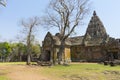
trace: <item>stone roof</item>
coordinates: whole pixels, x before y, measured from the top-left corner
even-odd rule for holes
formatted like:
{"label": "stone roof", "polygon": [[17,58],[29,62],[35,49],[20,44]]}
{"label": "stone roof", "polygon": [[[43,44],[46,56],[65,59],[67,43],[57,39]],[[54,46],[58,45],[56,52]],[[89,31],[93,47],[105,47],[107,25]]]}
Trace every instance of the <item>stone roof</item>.
{"label": "stone roof", "polygon": [[89,23],[86,33],[84,37],[83,42],[85,46],[91,46],[100,45],[100,44],[108,42],[109,38],[109,36],[107,34],[103,24],[97,15],[95,11],[94,11],[93,15]]}
{"label": "stone roof", "polygon": [[56,45],[60,45],[60,43],[61,43],[59,38],[57,36],[53,36],[54,44]]}
{"label": "stone roof", "polygon": [[71,45],[82,45],[83,40],[84,36],[76,36],[78,37],[73,37],[69,38],[69,39],[71,43]]}
{"label": "stone roof", "polygon": [[120,39],[116,39],[111,37],[110,38],[107,44],[105,44],[105,47],[111,50],[108,51],[119,49],[120,51]]}
{"label": "stone roof", "polygon": [[[52,36],[54,41],[55,46],[56,45],[60,45],[61,43],[60,39],[61,35],[58,33],[54,36]],[[71,45],[71,43],[69,39],[66,39],[65,41],[65,45]]]}

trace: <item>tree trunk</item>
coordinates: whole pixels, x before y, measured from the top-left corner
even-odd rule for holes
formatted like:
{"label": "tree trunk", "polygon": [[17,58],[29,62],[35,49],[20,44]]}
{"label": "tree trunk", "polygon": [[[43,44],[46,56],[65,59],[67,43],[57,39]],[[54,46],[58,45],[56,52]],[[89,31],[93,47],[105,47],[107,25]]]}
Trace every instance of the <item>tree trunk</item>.
{"label": "tree trunk", "polygon": [[31,26],[27,39],[27,65],[30,65],[31,63],[31,36],[32,28]]}
{"label": "tree trunk", "polygon": [[21,63],[22,59],[22,55],[19,56],[19,60]]}
{"label": "tree trunk", "polygon": [[63,57],[65,46],[65,40],[61,41],[61,43],[58,54],[58,64],[60,64],[61,65],[63,60],[62,55]]}
{"label": "tree trunk", "polygon": [[27,49],[27,65],[30,65],[31,63],[31,48],[30,44],[28,44]]}
{"label": "tree trunk", "polygon": [[30,65],[31,63],[31,57],[30,52],[27,56],[27,65]]}
{"label": "tree trunk", "polygon": [[21,52],[19,52],[18,55],[19,62],[23,61],[20,59],[22,59]]}

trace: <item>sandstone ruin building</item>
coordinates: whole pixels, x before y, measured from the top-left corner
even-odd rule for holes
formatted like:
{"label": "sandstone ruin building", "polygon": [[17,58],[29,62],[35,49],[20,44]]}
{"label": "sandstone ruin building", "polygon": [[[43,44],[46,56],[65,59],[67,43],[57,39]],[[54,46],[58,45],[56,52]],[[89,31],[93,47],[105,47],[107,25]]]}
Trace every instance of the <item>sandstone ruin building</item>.
{"label": "sandstone ruin building", "polygon": [[[65,45],[65,50],[63,54],[63,60],[68,61],[83,61],[98,62],[106,60],[109,60],[120,59],[120,40],[118,39],[113,38],[109,36],[106,32],[105,28],[103,24],[97,15],[95,11],[94,10],[93,16],[92,16],[90,21],[88,25],[88,27],[84,36],[71,37],[66,40]],[[56,62],[58,59],[57,54],[60,46],[60,42],[59,35],[60,34],[52,35],[49,31],[44,39],[42,47],[42,51],[43,53],[41,55],[43,60],[47,61]]]}

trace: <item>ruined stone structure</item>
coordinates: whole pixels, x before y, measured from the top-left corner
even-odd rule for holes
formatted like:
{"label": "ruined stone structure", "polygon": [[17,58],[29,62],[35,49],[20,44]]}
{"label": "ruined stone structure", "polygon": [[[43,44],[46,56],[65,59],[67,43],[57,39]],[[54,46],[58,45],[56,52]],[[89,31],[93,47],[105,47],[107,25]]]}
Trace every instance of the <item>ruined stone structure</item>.
{"label": "ruined stone structure", "polygon": [[[50,32],[48,32],[43,42],[42,49],[41,60],[46,61],[50,61],[54,63],[58,61],[58,53],[61,42],[60,41],[60,37],[59,39],[60,35],[58,32],[54,37]],[[71,43],[68,38],[65,42],[65,47],[63,55],[63,60],[65,61],[66,60],[70,62],[71,58],[70,55],[71,57],[70,50]]]}
{"label": "ruined stone structure", "polygon": [[[106,32],[105,28],[103,24],[97,15],[95,11],[94,11],[93,15],[88,25],[88,27],[84,36],[71,37],[66,40],[65,45],[65,50],[63,54],[64,54],[63,56],[64,60],[71,61],[69,60],[74,61],[90,61],[94,62],[109,60],[120,59],[120,41],[119,39],[115,39],[110,37],[109,36]],[[57,53],[59,49],[60,45],[59,34],[57,34],[54,36],[50,34],[52,33],[48,32],[43,42],[43,48],[42,46],[43,50],[42,48],[43,54],[40,56],[44,56],[42,57],[45,61],[45,59],[53,62],[56,61],[57,61]]]}

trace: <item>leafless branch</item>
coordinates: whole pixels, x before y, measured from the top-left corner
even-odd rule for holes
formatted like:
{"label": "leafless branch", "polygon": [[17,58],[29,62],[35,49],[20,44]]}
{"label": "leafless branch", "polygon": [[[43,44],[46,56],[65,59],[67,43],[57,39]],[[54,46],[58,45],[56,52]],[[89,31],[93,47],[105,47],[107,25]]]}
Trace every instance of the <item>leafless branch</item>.
{"label": "leafless branch", "polygon": [[0,0],[0,5],[4,6],[5,8],[6,6],[6,0]]}
{"label": "leafless branch", "polygon": [[54,27],[58,27],[59,30],[62,35],[65,36],[69,37],[69,36],[79,24],[80,22],[81,24],[85,16],[88,12],[89,10],[89,5],[88,7],[89,1],[90,0],[51,0],[48,10],[47,15],[48,16],[43,18],[45,19],[42,21],[46,22],[43,24],[47,26],[47,27],[51,26]]}
{"label": "leafless branch", "polygon": [[31,47],[32,41],[35,35],[34,36],[34,32],[36,32],[36,29],[37,27],[40,23],[40,19],[37,17],[32,17],[34,18],[30,18],[27,20],[23,20],[22,19],[21,24],[24,28],[23,27],[23,32],[27,33],[26,34],[26,36],[27,42],[26,40],[27,47],[27,51],[28,57],[27,64],[30,64],[31,58],[30,60],[31,51]]}

